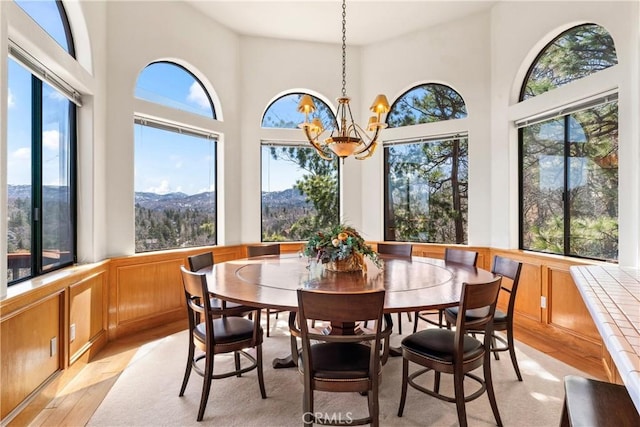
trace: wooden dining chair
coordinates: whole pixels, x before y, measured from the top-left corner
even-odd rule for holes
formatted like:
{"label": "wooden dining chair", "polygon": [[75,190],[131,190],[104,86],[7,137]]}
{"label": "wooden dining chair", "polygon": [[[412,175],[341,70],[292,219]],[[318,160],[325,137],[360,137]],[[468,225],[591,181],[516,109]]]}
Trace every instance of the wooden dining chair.
{"label": "wooden dining chair", "polygon": [[[255,309],[251,320],[240,316],[239,309],[223,309],[213,310],[210,303],[210,292],[207,285],[205,274],[191,272],[181,265],[181,271],[186,301],[189,325],[189,342],[187,363],[179,396],[183,396],[192,370],[203,377],[203,383],[197,421],[202,421],[210,392],[212,380],[238,376],[257,368],[260,392],[262,399],[266,398],[262,364],[262,353],[263,331],[260,325],[260,309]],[[224,372],[214,372],[214,360],[216,354],[229,353],[234,352],[235,369]],[[241,367],[241,356],[249,361],[249,366]],[[255,348],[256,358],[244,350],[248,348]],[[203,353],[196,355],[196,347]],[[199,365],[204,358],[204,369]]]}
{"label": "wooden dining chair", "polygon": [[[394,255],[400,257],[411,258],[413,245],[409,243],[398,243],[394,244],[386,243],[377,243],[377,252],[380,254],[387,254]],[[398,333],[402,335],[402,313],[397,313],[398,323]],[[410,323],[412,320],[411,313],[407,311],[407,316]]]}
{"label": "wooden dining chair", "polygon": [[[445,264],[449,263],[453,263],[471,266],[476,266],[478,257],[478,252],[451,248],[445,248],[444,258]],[[413,330],[414,334],[417,331],[419,319],[441,328],[445,327],[444,318],[444,313],[442,309],[438,310],[428,310],[414,313],[415,320]],[[431,317],[435,316],[436,314],[438,318],[438,322],[434,321]]]}
{"label": "wooden dining chair", "polygon": [[[493,326],[493,331],[505,331],[507,339],[494,333],[492,336],[492,343],[491,350],[494,354],[495,358],[499,359],[498,352],[508,351],[519,382],[523,380],[519,369],[515,352],[513,333],[513,323],[515,304],[520,275],[522,267],[522,263],[514,260],[496,255],[493,260],[492,272],[495,274],[507,279],[502,281],[501,291],[508,294],[507,312],[497,309],[495,312]],[[458,313],[458,306],[444,310],[445,319],[448,327],[452,324],[456,324]],[[478,317],[478,313],[471,311],[466,312],[467,321],[471,321]],[[473,332],[473,326],[468,329]],[[503,344],[498,347],[497,342]],[[507,286],[509,281],[512,286]]]}
{"label": "wooden dining chair", "polygon": [[[204,268],[214,266],[214,256],[212,252],[205,252],[200,254],[194,255],[187,257],[190,272],[197,272]],[[240,312],[242,316],[251,314],[255,309],[255,308],[239,304],[219,298],[210,298],[211,307],[213,311],[221,309],[235,309],[234,312]],[[244,308],[244,312],[240,309]]]}
{"label": "wooden dining chair", "polygon": [[[470,321],[464,316],[458,316],[455,331],[442,328],[429,328],[410,335],[403,339],[401,344],[403,360],[402,387],[398,416],[402,417],[405,405],[408,385],[417,390],[442,400],[456,403],[459,426],[467,427],[467,421],[465,403],[480,397],[486,390],[497,425],[502,425],[493,388],[490,359],[491,351],[491,336],[493,328],[493,318],[501,283],[501,276],[489,282],[475,283],[463,283],[458,312],[466,312],[472,309],[485,309],[485,315]],[[442,373],[453,374],[454,396],[440,394],[440,378]],[[433,390],[415,381],[420,376],[430,371],[434,371],[434,379]],[[479,383],[479,389],[465,396],[464,383],[466,377]],[[470,329],[484,331],[484,340],[480,341],[468,334]],[[409,361],[425,368],[412,372],[409,376]],[[470,372],[483,366],[483,379]]]}
{"label": "wooden dining chair", "polygon": [[[305,426],[310,426],[314,423],[326,425],[345,425],[345,420],[323,417],[314,411],[314,392],[353,392],[366,393],[369,413],[367,417],[358,419],[349,419],[348,425],[359,425],[368,423],[375,427],[379,426],[379,389],[381,370],[381,354],[383,311],[385,290],[351,293],[334,293],[299,289],[297,293],[298,297],[298,310],[301,345],[298,367],[304,385],[303,404],[303,421]],[[352,324],[363,321],[371,321],[373,325],[371,332],[365,331],[357,335],[335,335],[318,332],[308,326],[310,320],[327,320]]]}
{"label": "wooden dining chair", "polygon": [[[280,255],[280,244],[274,244],[247,245],[247,257],[250,258],[261,256],[272,255]],[[271,314],[275,314],[276,319],[278,319],[278,314],[284,312],[284,310],[266,309],[266,333],[268,338],[270,335],[270,322]]]}

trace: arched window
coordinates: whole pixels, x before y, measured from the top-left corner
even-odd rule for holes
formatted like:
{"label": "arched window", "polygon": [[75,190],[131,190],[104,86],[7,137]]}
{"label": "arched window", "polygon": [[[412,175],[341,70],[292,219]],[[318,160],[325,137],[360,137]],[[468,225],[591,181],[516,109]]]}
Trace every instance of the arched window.
{"label": "arched window", "polygon": [[[300,99],[305,93],[292,93],[281,96],[270,104],[263,115],[261,127],[266,128],[276,128],[299,129],[298,125],[304,121],[304,114],[297,111],[297,107]],[[316,110],[311,114],[310,121],[316,117],[320,119],[325,129],[330,129],[335,127],[335,117],[330,107],[322,100],[312,95],[310,95],[316,106]]]}
{"label": "arched window", "polygon": [[[451,135],[431,135],[426,128],[417,126],[415,136],[399,141],[384,141],[384,162],[385,166],[384,181],[385,195],[384,240],[440,243],[467,243],[468,159],[468,140],[466,131],[462,130]],[[394,102],[387,117],[389,127],[401,127],[467,117],[466,107],[462,97],[450,87],[439,84],[424,84],[407,91]]]}
{"label": "arched window", "polygon": [[[519,127],[520,161],[520,249],[556,254],[613,261],[618,259],[618,117],[617,92],[605,94],[583,93],[585,101],[580,104],[568,103],[547,111],[534,112],[531,119],[522,119],[515,123]],[[526,99],[617,64],[616,50],[611,37],[604,28],[593,23],[576,27],[564,32],[547,45],[530,68],[521,90],[521,100]]]}
{"label": "arched window", "polygon": [[407,126],[424,123],[430,123],[439,121],[463,118],[467,116],[466,107],[463,99],[456,91],[447,86],[439,84],[425,84],[413,88],[401,95],[393,104],[387,116],[387,123],[389,127],[398,127]]}
{"label": "arched window", "polygon": [[72,56],[75,57],[75,50],[71,31],[64,7],[60,0],[43,0],[35,1],[15,0],[16,4],[21,8],[42,28],[64,49]]}
{"label": "arched window", "polygon": [[[7,210],[8,226],[7,247],[8,285],[73,264],[76,258],[76,107],[82,104],[78,92],[55,74],[43,71],[47,63],[35,63],[32,56],[20,46],[9,39],[8,77],[7,150],[6,166],[8,187]],[[64,48],[73,56],[74,50],[68,20],[61,3],[57,1],[29,2],[17,1],[18,5],[27,13]]]}
{"label": "arched window", "polygon": [[[198,124],[178,122],[171,114],[161,119],[149,117],[142,112],[136,112],[134,119],[135,167],[135,252],[142,252],[217,244],[217,209],[216,196],[217,134],[203,130]],[[211,98],[200,81],[184,67],[169,62],[155,62],[146,67],[139,75],[135,92],[135,96],[178,110],[187,111],[215,119],[215,114]],[[185,115],[177,115],[183,120]]]}
{"label": "arched window", "polygon": [[548,44],[540,53],[528,71],[521,93],[520,100],[524,100],[541,94],[617,64],[617,58],[615,46],[612,38],[604,28],[595,24],[585,24],[570,29],[562,33]]}
{"label": "arched window", "polygon": [[174,63],[162,61],[149,64],[139,75],[136,86],[135,97],[173,108],[216,119],[215,110],[210,96],[200,81],[190,72],[183,67]]}
{"label": "arched window", "polygon": [[[262,241],[294,241],[307,240],[312,233],[339,223],[339,168],[337,159],[327,161],[320,158],[309,144],[303,140],[303,133],[297,126],[304,121],[304,115],[297,111],[298,102],[303,93],[290,93],[275,100],[266,109],[262,119],[262,128],[280,128],[292,133],[291,137],[284,140],[263,139],[261,146],[262,178],[261,205]],[[317,108],[312,117],[318,117],[326,128],[334,127],[335,119],[332,111],[327,104],[318,98],[311,95]]]}

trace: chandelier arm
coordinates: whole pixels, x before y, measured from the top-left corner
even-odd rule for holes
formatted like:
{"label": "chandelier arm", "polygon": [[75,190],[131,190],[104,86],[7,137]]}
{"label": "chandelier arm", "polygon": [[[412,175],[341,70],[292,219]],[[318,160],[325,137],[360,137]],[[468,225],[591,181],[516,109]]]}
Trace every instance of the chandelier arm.
{"label": "chandelier arm", "polygon": [[377,146],[377,142],[375,140],[370,146],[370,148],[368,152],[365,155],[361,156],[355,156],[355,159],[358,160],[364,160],[369,158],[373,155],[376,150]]}
{"label": "chandelier arm", "polygon": [[362,141],[363,148],[360,149],[354,152],[355,155],[363,153],[369,150],[371,146],[375,145],[377,142],[381,127],[376,126],[374,134],[370,137],[359,125],[354,124],[354,128],[355,127],[359,129],[358,135]]}
{"label": "chandelier arm", "polygon": [[311,145],[315,148],[319,156],[325,160],[332,160],[332,157],[327,156],[320,146],[311,135],[309,130],[309,126],[303,126],[303,129],[307,138],[307,139]]}
{"label": "chandelier arm", "polygon": [[[363,160],[367,159],[373,155],[377,147],[378,138],[381,127],[376,127],[375,133],[368,144],[361,150],[354,152],[355,158],[358,160]],[[358,157],[357,155],[363,153],[366,152],[366,154]]]}

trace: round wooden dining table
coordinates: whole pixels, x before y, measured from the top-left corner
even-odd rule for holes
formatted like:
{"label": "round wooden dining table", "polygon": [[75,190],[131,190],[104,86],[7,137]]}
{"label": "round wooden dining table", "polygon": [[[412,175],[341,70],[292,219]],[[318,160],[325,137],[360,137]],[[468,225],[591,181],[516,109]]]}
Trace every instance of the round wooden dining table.
{"label": "round wooden dining table", "polygon": [[[437,259],[418,257],[399,257],[391,255],[379,255],[383,262],[382,269],[367,260],[366,272],[335,272],[325,269],[323,265],[295,254],[273,255],[227,261],[199,271],[206,274],[209,291],[222,298],[237,303],[263,308],[279,309],[294,312],[298,311],[297,289],[314,289],[333,292],[352,292],[386,289],[384,308],[384,313],[411,312],[446,308],[458,305],[463,283],[488,282],[495,277],[493,273],[479,268]],[[274,367],[282,362],[276,361]]]}

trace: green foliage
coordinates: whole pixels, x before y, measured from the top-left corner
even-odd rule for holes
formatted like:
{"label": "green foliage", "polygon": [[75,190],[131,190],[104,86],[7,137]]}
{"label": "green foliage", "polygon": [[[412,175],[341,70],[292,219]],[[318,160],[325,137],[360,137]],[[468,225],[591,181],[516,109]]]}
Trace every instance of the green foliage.
{"label": "green foliage", "polygon": [[438,243],[466,243],[468,168],[467,140],[465,139],[409,144],[385,148],[388,161],[388,172],[386,180],[388,198],[385,239],[390,240]]}
{"label": "green foliage", "polygon": [[148,209],[136,203],[135,210],[136,252],[144,252],[188,247],[203,246],[215,244],[215,224],[212,220],[212,213],[194,208],[176,208]]}
{"label": "green foliage", "polygon": [[[579,256],[598,259],[615,260],[618,256],[618,111],[615,102],[595,107],[560,118],[529,126],[523,129],[522,152],[522,236],[523,248],[558,254]],[[565,162],[565,145],[570,155],[566,160],[566,165],[569,169],[569,181],[565,184],[564,180]],[[568,226],[569,241],[565,243],[565,221]],[[569,127],[568,139],[565,143],[565,126]],[[565,200],[568,201],[569,210],[565,212]]]}
{"label": "green foliage", "polygon": [[586,76],[617,64],[617,55],[613,39],[605,29],[595,24],[588,24],[575,27],[563,33],[546,46],[531,69],[524,87],[522,99],[527,99]]}
{"label": "green foliage", "polygon": [[387,117],[387,124],[391,127],[399,127],[462,118],[467,116],[466,107],[463,99],[456,91],[447,86],[438,84],[426,84],[412,89],[400,97],[394,104]]}
{"label": "green foliage", "polygon": [[309,239],[304,249],[305,256],[316,258],[317,262],[326,263],[331,261],[344,260],[349,258],[354,255],[361,256],[365,256],[371,259],[378,266],[382,266],[377,252],[373,251],[371,248],[354,228],[344,225],[337,225],[330,228],[315,232]]}
{"label": "green foliage", "polygon": [[288,161],[295,164],[306,172],[295,184],[294,188],[304,195],[309,206],[307,209],[290,207],[287,211],[284,207],[277,209],[263,202],[263,241],[292,241],[305,240],[307,236],[316,230],[328,227],[339,222],[339,203],[337,170],[338,170],[337,160],[327,161],[320,158],[312,148],[300,147],[270,147],[270,155],[276,160]]}

